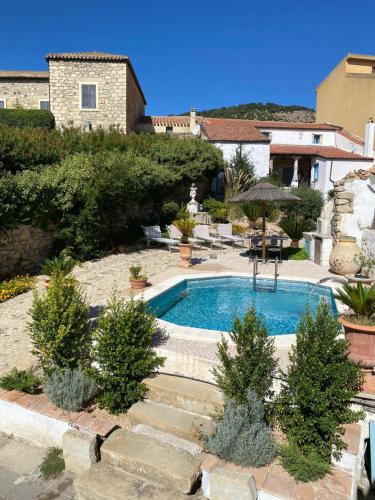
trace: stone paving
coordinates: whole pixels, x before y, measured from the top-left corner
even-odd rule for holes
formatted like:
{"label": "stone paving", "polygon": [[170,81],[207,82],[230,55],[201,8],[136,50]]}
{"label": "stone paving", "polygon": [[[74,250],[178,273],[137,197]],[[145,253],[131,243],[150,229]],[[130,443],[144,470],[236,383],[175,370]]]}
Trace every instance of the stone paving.
{"label": "stone paving", "polygon": [[[148,276],[151,284],[157,284],[175,275],[188,273],[192,275],[197,272],[208,271],[216,272],[227,271],[252,272],[252,268],[245,253],[245,249],[226,245],[224,250],[216,249],[212,252],[208,247],[202,250],[194,249],[193,257],[195,265],[188,270],[176,267],[179,260],[178,250],[171,253],[166,249],[158,247],[144,248],[146,247],[130,248],[124,253],[110,255],[97,260],[89,261],[75,268],[74,273],[81,284],[91,305],[105,304],[114,289],[122,296],[129,295],[129,289],[128,274],[130,265],[140,264]],[[27,323],[29,319],[27,312],[31,306],[32,300],[32,292],[30,291],[0,305],[0,341],[2,348],[0,352],[0,375],[8,371],[16,365],[21,370],[35,365],[36,361],[30,352],[31,344],[27,329]],[[285,261],[279,268],[280,277],[293,277],[308,278],[316,280],[328,275],[328,268],[317,265],[310,261]],[[272,275],[274,270],[273,264],[259,265],[259,271],[264,274]],[[174,350],[185,350],[186,346],[183,341],[170,340]],[[42,290],[43,277],[38,277],[38,288]]]}
{"label": "stone paving", "polygon": [[35,446],[20,440],[14,439],[3,434],[0,434],[0,500],[66,500],[74,498],[73,479],[70,474],[64,473],[57,478],[46,481],[42,478],[39,468],[43,459],[47,453],[47,449]]}

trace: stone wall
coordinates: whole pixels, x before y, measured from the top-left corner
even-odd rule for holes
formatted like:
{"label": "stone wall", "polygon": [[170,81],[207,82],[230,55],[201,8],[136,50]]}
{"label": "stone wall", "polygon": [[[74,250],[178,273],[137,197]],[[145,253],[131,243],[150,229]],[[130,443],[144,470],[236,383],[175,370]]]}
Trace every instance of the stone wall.
{"label": "stone wall", "polygon": [[22,107],[28,109],[39,109],[39,100],[49,100],[49,87],[48,78],[44,79],[36,78],[32,79],[16,78],[8,79],[10,78],[0,78],[0,99],[4,99],[6,102],[5,108],[11,108]]}
{"label": "stone wall", "polygon": [[[125,133],[129,132],[136,119],[144,113],[144,103],[127,62],[95,61],[49,60],[50,82],[50,108],[55,117],[56,127],[67,126],[84,127],[86,123],[90,122],[92,128],[116,126]],[[81,109],[81,84],[97,84],[97,109]]]}
{"label": "stone wall", "polygon": [[39,271],[40,265],[44,259],[50,256],[54,242],[54,238],[52,233],[37,227],[23,225],[15,229],[1,234],[0,239],[0,275],[5,276],[10,274],[33,273]]}

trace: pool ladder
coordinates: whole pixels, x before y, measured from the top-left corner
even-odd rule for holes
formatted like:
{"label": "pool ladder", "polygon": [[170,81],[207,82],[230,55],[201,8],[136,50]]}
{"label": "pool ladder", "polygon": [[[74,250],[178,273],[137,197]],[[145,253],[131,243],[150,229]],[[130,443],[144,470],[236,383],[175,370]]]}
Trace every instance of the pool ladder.
{"label": "pool ladder", "polygon": [[268,290],[276,292],[277,290],[277,286],[278,270],[279,260],[277,256],[275,260],[274,276],[273,283],[273,287],[261,285],[257,283],[258,267],[259,262],[257,257],[256,255],[253,261],[253,288],[254,290],[259,289]]}

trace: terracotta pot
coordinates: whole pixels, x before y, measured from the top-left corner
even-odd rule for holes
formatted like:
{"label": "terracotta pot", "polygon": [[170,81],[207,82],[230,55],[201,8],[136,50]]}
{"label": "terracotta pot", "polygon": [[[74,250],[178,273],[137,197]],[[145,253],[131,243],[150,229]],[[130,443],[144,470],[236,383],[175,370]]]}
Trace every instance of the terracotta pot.
{"label": "terracotta pot", "polygon": [[187,268],[191,266],[191,260],[193,245],[191,244],[186,244],[180,243],[179,248],[180,246],[180,257],[181,259],[178,265],[180,267]]}
{"label": "terracotta pot", "polygon": [[373,368],[375,365],[375,326],[362,325],[353,323],[342,317],[338,318],[345,331],[345,337],[349,344],[348,358],[352,361],[358,363],[365,368]]}
{"label": "terracotta pot", "polygon": [[357,244],[355,238],[348,236],[344,236],[340,238],[338,243],[334,246],[329,259],[329,263],[332,271],[339,275],[354,274],[358,273],[361,267],[361,250]]}
{"label": "terracotta pot", "polygon": [[292,239],[291,242],[291,247],[294,248],[299,248],[299,240],[296,239]]}
{"label": "terracotta pot", "polygon": [[129,279],[130,284],[132,289],[144,289],[147,285],[148,277],[141,279]]}

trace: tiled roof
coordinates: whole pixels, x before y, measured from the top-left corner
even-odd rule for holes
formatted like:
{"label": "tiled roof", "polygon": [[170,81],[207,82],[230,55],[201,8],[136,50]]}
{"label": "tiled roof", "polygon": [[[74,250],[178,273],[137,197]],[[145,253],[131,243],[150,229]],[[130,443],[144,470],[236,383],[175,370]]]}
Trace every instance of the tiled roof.
{"label": "tiled roof", "polygon": [[198,122],[201,126],[203,134],[209,141],[227,141],[260,142],[268,143],[271,141],[256,128],[253,125],[251,121],[244,120],[216,119],[205,118],[201,119],[198,118]]}
{"label": "tiled roof", "polygon": [[94,60],[99,61],[103,60],[110,61],[127,61],[129,56],[123,55],[112,54],[101,52],[93,51],[91,52],[78,52],[56,53],[50,53],[45,56],[46,61],[47,60]]}
{"label": "tiled roof", "polygon": [[49,77],[49,72],[47,71],[40,71],[18,70],[11,71],[7,70],[0,70],[0,78],[23,78],[44,79],[48,79]]}
{"label": "tiled roof", "polygon": [[373,158],[363,156],[359,154],[350,152],[331,146],[318,146],[288,145],[271,144],[270,149],[270,155],[283,155],[287,156],[294,155],[299,155],[316,156],[327,159],[357,160],[374,161]]}
{"label": "tiled roof", "polygon": [[340,129],[342,130],[337,130],[337,133],[341,135],[346,138],[352,142],[363,146],[364,144],[364,140],[361,138],[352,134],[344,129]]}
{"label": "tiled roof", "polygon": [[144,116],[139,119],[139,123],[144,124],[149,124],[155,126],[190,126],[190,116],[170,116],[166,115],[164,116]]}

